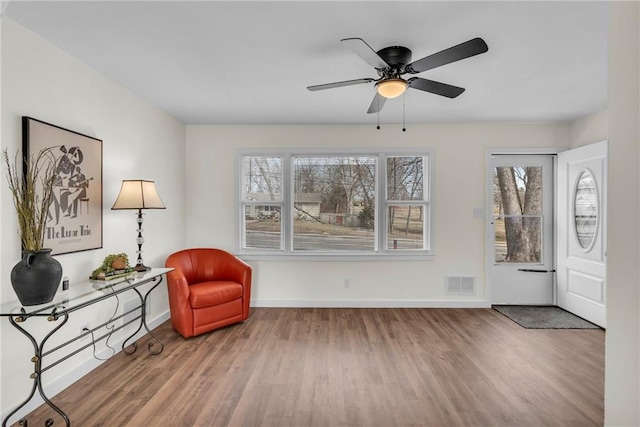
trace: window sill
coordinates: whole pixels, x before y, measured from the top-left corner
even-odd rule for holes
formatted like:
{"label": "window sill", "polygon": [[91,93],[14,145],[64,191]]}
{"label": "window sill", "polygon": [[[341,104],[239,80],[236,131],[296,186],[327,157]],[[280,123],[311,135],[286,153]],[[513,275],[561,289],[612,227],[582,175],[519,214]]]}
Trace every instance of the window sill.
{"label": "window sill", "polygon": [[431,261],[435,260],[436,255],[433,253],[410,254],[406,253],[364,254],[285,254],[240,252],[235,254],[244,261],[275,261],[282,262],[301,261],[305,262],[312,261],[339,262],[370,261]]}

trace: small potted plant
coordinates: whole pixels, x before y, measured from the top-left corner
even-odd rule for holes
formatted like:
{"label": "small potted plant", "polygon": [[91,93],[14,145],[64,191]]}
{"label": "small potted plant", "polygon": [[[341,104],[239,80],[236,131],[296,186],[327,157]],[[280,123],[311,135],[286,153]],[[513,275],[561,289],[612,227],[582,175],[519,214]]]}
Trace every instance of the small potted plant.
{"label": "small potted plant", "polygon": [[51,249],[43,248],[46,225],[53,196],[53,185],[57,174],[55,157],[49,147],[23,159],[23,174],[18,174],[18,155],[17,153],[12,164],[6,149],[4,151],[4,158],[7,168],[7,178],[9,187],[11,191],[19,225],[19,233],[22,243],[22,260],[11,270],[11,282],[20,302],[25,306],[43,304],[51,301],[54,297],[59,285],[62,275],[62,265],[51,256]]}
{"label": "small potted plant", "polygon": [[107,256],[99,267],[93,271],[90,277],[91,280],[98,280],[107,281],[117,279],[128,276],[135,271],[129,264],[128,256],[124,253],[112,254]]}

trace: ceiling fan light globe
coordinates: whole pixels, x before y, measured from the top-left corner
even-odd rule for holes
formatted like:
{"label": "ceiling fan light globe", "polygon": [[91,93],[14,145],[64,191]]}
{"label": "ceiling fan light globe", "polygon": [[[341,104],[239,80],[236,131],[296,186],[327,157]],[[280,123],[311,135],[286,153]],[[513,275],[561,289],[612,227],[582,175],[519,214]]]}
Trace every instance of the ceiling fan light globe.
{"label": "ceiling fan light globe", "polygon": [[387,79],[377,83],[376,86],[377,92],[382,96],[386,98],[396,98],[404,93],[408,86],[406,80],[402,79]]}

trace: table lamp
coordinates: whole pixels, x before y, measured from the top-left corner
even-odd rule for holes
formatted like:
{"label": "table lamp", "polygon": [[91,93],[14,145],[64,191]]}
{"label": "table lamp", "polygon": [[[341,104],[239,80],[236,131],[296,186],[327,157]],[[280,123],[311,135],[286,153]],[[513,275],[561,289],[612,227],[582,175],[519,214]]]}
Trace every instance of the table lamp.
{"label": "table lamp", "polygon": [[123,180],[121,188],[116,200],[111,210],[132,209],[138,209],[137,221],[138,225],[138,233],[137,242],[138,248],[137,252],[138,256],[137,260],[137,264],[134,268],[135,271],[142,272],[150,270],[150,268],[144,265],[142,257],[142,245],[145,239],[142,237],[143,209],[166,209],[158,194],[154,181],[140,180]]}

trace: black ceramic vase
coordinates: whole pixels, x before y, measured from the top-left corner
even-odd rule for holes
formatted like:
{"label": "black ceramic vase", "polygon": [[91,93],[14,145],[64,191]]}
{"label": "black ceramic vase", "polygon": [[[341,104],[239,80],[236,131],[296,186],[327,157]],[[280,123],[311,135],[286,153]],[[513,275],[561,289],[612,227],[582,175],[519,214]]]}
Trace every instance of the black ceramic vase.
{"label": "black ceramic vase", "polygon": [[21,261],[12,268],[11,275],[11,282],[15,292],[19,300],[23,306],[29,306],[47,303],[52,301],[59,286],[62,275],[62,266],[56,259],[51,256],[51,249],[43,249],[38,251],[23,251],[23,257]]}

